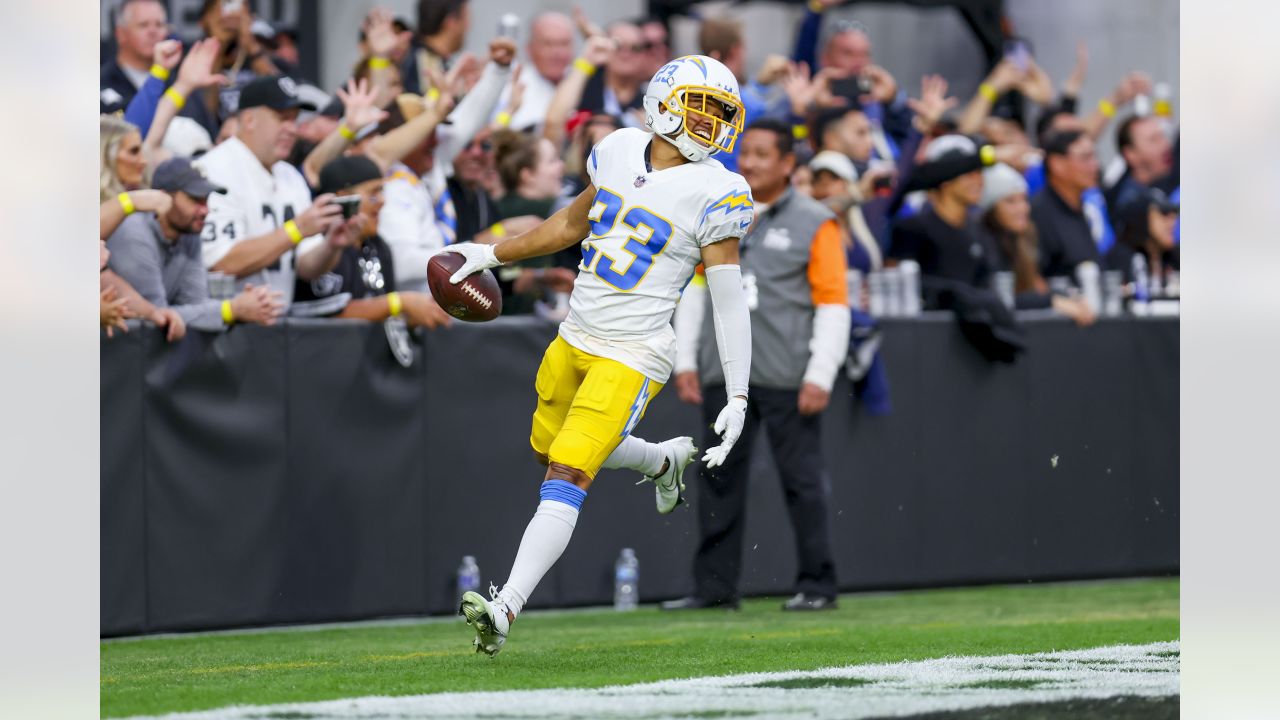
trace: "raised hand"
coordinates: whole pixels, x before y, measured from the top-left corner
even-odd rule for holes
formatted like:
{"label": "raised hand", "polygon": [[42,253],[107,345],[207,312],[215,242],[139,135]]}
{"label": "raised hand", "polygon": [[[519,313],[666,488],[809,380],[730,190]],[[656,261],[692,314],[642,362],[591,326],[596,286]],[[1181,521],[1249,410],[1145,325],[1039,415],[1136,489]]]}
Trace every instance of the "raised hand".
{"label": "raised hand", "polygon": [[927,135],[947,111],[958,104],[958,99],[954,97],[947,97],[948,83],[941,75],[924,75],[921,81],[921,95],[919,99],[909,98],[906,104],[916,116],[918,121],[917,128],[921,133]]}
{"label": "raised hand", "polygon": [[304,238],[329,230],[336,222],[341,220],[342,211],[340,206],[333,202],[334,194],[328,193],[316,197],[311,205],[294,219]]}
{"label": "raised hand", "polygon": [[364,22],[365,39],[370,55],[374,57],[391,58],[400,40],[393,26],[394,17],[389,9],[378,7],[370,11]]}
{"label": "raised hand", "polygon": [[1007,59],[1000,60],[984,81],[993,87],[997,92],[1002,94],[1015,87],[1023,78],[1025,74],[1014,61]]}
{"label": "raised hand", "polygon": [[338,88],[335,93],[344,104],[344,114],[343,121],[348,128],[354,131],[373,123],[381,122],[388,114],[376,105],[377,92],[366,79],[357,80],[353,78],[347,80],[346,89]]}
{"label": "raised hand", "polygon": [[523,69],[523,63],[516,63],[513,68],[510,80],[510,85],[511,89],[505,111],[508,115],[513,116],[518,112],[522,104],[525,90],[525,86],[519,82],[521,73]]}
{"label": "raised hand", "polygon": [[789,70],[793,67],[793,63],[785,56],[776,54],[772,54],[766,58],[757,76],[757,82],[762,85],[770,85],[780,80],[785,77]]}
{"label": "raised hand", "polygon": [[1077,97],[1084,83],[1087,74],[1089,59],[1088,49],[1084,39],[1077,42],[1076,63],[1071,73],[1063,84],[1062,91],[1063,96]]}
{"label": "raised hand", "polygon": [[864,72],[871,85],[870,93],[871,97],[882,104],[891,104],[895,98],[897,91],[897,82],[889,72],[882,67],[875,65],[868,65]]}
{"label": "raised hand", "polygon": [[581,35],[585,39],[605,35],[603,29],[592,21],[590,19],[579,5],[575,5],[572,10],[572,14],[575,25]]}
{"label": "raised hand", "polygon": [[206,38],[194,44],[179,69],[175,87],[185,95],[197,89],[214,86],[226,86],[230,81],[228,77],[214,70],[221,48],[221,43],[215,38]]}
{"label": "raised hand", "polygon": [[182,45],[180,41],[176,40],[164,40],[159,42],[154,46],[153,55],[153,63],[161,66],[170,71],[176,66],[182,58]]}
{"label": "raised hand", "polygon": [[588,37],[583,49],[582,58],[596,67],[607,65],[616,50],[616,44],[611,38],[601,35]]}
{"label": "raised hand", "polygon": [[506,67],[510,65],[514,59],[516,54],[516,43],[514,39],[505,37],[496,37],[489,42],[489,59],[501,66]]}

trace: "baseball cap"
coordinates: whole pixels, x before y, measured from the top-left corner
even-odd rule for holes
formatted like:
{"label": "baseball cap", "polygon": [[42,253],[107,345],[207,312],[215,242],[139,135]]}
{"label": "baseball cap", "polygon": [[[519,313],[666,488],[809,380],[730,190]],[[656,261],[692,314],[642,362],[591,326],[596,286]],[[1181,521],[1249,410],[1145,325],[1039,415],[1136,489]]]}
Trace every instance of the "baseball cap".
{"label": "baseball cap", "polygon": [[316,111],[316,105],[300,98],[297,84],[292,78],[285,76],[264,76],[256,78],[243,87],[240,92],[238,108],[239,112],[254,107],[265,107],[279,111],[297,109]]}
{"label": "baseball cap", "polygon": [[377,165],[367,157],[356,155],[340,157],[328,163],[321,169],[317,190],[319,194],[335,193],[371,180],[379,179],[383,176]]}
{"label": "baseball cap", "polygon": [[199,169],[192,164],[190,160],[184,157],[174,157],[160,164],[153,173],[152,188],[172,193],[180,191],[197,198],[205,198],[211,193],[226,194],[225,189],[210,182]]}
{"label": "baseball cap", "polygon": [[851,159],[843,154],[836,151],[826,150],[816,154],[809,163],[810,170],[815,173],[824,170],[847,182],[854,182],[857,178],[857,171]]}

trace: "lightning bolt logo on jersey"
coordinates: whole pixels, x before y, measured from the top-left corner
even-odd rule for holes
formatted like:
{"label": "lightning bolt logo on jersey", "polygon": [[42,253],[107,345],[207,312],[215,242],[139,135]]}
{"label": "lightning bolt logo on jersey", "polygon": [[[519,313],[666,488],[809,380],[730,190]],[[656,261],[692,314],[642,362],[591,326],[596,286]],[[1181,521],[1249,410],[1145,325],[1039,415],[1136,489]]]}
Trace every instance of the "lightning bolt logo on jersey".
{"label": "lightning bolt logo on jersey", "polygon": [[701,248],[716,242],[745,235],[754,218],[754,207],[746,181],[711,158],[649,173],[645,164],[645,149],[653,135],[640,129],[621,129],[609,135],[593,149],[586,166],[597,191],[588,215],[591,233],[582,243],[583,258],[571,298],[569,315],[559,331],[567,342],[585,352],[617,360],[661,384],[666,382],[672,370],[675,340],[670,322],[675,306],[701,258]]}

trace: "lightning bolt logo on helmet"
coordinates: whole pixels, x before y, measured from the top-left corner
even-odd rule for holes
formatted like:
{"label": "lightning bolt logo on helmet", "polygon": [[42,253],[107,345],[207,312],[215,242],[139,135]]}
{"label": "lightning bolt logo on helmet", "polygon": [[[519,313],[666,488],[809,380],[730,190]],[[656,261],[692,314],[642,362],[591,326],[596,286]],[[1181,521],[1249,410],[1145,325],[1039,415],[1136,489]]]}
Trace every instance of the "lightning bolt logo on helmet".
{"label": "lightning bolt logo on helmet", "polygon": [[673,145],[689,160],[696,162],[720,152],[731,152],[743,128],[745,115],[737,81],[732,72],[722,63],[710,57],[699,55],[687,55],[670,61],[656,73],[648,86],[643,99],[647,128]]}

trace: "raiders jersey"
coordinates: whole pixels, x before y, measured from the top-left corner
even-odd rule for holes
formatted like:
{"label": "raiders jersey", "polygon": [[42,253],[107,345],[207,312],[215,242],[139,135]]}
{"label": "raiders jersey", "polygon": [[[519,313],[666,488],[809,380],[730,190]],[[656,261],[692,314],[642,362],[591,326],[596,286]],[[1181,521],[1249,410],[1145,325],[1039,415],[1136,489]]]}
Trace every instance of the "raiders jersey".
{"label": "raiders jersey", "polygon": [[570,312],[559,331],[568,343],[588,353],[616,360],[663,384],[671,373],[676,347],[670,319],[682,292],[701,260],[701,248],[716,242],[745,235],[755,216],[747,181],[711,159],[651,172],[646,165],[646,148],[653,135],[645,130],[621,129],[607,136],[592,150],[586,166],[597,192],[588,214],[592,231],[582,244],[583,259],[570,301]]}
{"label": "raiders jersey", "polygon": [[[269,233],[306,210],[312,203],[310,190],[302,174],[286,162],[276,162],[269,171],[238,138],[231,137],[194,162],[214,184],[227,188],[227,195],[211,194],[208,199],[209,210],[202,233],[203,259],[207,268],[212,268],[237,242]],[[282,293],[286,305],[292,301],[294,290],[296,254],[316,246],[323,236],[317,235],[303,240],[298,248],[287,251],[271,265],[260,272],[238,279],[237,287],[250,283],[260,286],[265,284]]]}

